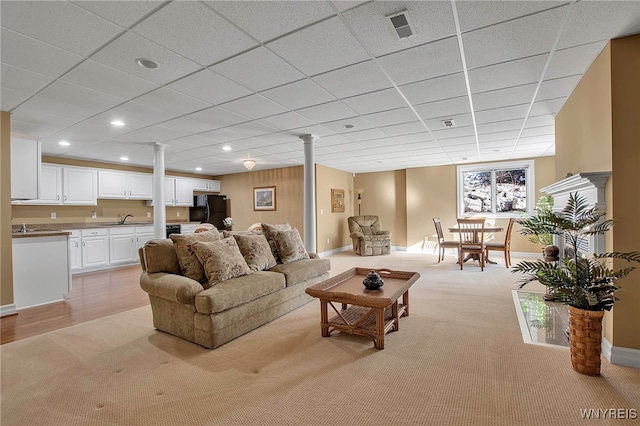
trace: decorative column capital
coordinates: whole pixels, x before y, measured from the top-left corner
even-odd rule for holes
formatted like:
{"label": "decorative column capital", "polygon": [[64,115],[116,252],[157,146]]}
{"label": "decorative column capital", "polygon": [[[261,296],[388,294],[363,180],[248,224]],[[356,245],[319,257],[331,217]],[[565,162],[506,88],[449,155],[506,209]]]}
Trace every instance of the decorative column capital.
{"label": "decorative column capital", "polygon": [[304,141],[304,143],[312,143],[318,139],[319,138],[311,134],[306,134],[308,135],[304,135],[300,136],[300,139]]}

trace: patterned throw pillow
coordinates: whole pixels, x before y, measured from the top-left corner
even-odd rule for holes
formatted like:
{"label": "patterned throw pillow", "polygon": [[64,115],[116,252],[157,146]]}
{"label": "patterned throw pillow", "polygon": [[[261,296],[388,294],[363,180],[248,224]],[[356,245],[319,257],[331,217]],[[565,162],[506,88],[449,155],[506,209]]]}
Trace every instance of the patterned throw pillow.
{"label": "patterned throw pillow", "polygon": [[290,230],[276,231],[272,232],[282,263],[290,263],[298,260],[309,259],[310,257],[305,248],[302,240],[297,229],[294,228]]}
{"label": "patterned throw pillow", "polygon": [[235,239],[244,258],[251,270],[256,271],[260,271],[272,268],[277,264],[271,250],[270,246],[262,232],[257,234],[234,234],[233,236]]}
{"label": "patterned throw pillow", "polygon": [[231,237],[211,242],[199,242],[194,244],[193,247],[198,258],[204,267],[205,272],[208,281],[202,285],[207,289],[218,283],[236,277],[251,274],[252,272],[244,259],[234,238]]}
{"label": "patterned throw pillow", "polygon": [[182,272],[182,275],[195,280],[201,283],[205,282],[207,278],[201,263],[198,259],[193,249],[193,244],[200,242],[206,242],[215,241],[220,239],[220,235],[216,229],[215,231],[208,231],[189,235],[173,234],[169,236],[173,242]]}
{"label": "patterned throw pillow", "polygon": [[280,258],[277,247],[272,234],[273,232],[283,230],[291,230],[289,223],[273,225],[269,224],[261,223],[262,231],[270,245],[272,253],[277,262],[280,262]]}

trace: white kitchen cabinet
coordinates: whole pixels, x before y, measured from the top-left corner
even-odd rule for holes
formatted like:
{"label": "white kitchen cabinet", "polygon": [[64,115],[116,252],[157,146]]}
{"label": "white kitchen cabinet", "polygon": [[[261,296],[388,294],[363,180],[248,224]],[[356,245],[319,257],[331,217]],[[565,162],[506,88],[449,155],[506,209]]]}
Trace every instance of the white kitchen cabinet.
{"label": "white kitchen cabinet", "polygon": [[24,200],[37,199],[39,190],[41,159],[41,150],[39,141],[17,138],[12,137],[10,150],[11,158],[11,200]]}
{"label": "white kitchen cabinet", "polygon": [[137,256],[138,250],[142,247],[149,241],[154,239],[154,226],[143,226],[141,227],[136,227],[135,230],[136,247],[134,256]]}
{"label": "white kitchen cabinet", "polygon": [[152,174],[122,172],[115,170],[100,170],[98,173],[98,198],[117,199],[142,199],[147,200],[152,198]]}
{"label": "white kitchen cabinet", "polygon": [[97,170],[87,168],[63,167],[63,204],[84,205],[97,205]]}
{"label": "white kitchen cabinet", "polygon": [[215,180],[197,179],[193,179],[193,191],[212,192],[220,192],[221,184],[220,186],[220,181]]}
{"label": "white kitchen cabinet", "polygon": [[175,178],[175,206],[193,206],[193,180],[185,178]]}
{"label": "white kitchen cabinet", "polygon": [[88,229],[82,230],[82,265],[83,269],[109,265],[109,241],[108,230],[105,228],[98,228],[96,229]]}
{"label": "white kitchen cabinet", "polygon": [[41,174],[39,196],[36,200],[24,200],[21,204],[39,204],[43,205],[48,204],[61,204],[63,200],[62,199],[62,167],[48,164],[42,164],[41,169]]}
{"label": "white kitchen cabinet", "polygon": [[193,234],[195,231],[200,225],[201,224],[181,224],[181,234]]}
{"label": "white kitchen cabinet", "polygon": [[119,228],[109,228],[109,264],[130,263],[134,260],[135,246],[135,227],[121,227]]}
{"label": "white kitchen cabinet", "polygon": [[69,243],[69,257],[71,269],[73,271],[77,271],[82,269],[82,261],[81,238],[81,230],[70,230]]}

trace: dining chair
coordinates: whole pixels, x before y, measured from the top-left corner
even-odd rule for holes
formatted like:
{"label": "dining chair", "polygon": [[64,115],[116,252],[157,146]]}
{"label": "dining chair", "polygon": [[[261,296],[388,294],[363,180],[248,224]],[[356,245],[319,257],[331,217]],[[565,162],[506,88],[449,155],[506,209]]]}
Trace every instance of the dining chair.
{"label": "dining chair", "polygon": [[459,234],[460,239],[459,244],[458,253],[460,268],[462,271],[464,262],[463,257],[463,253],[468,253],[479,260],[482,272],[484,270],[486,249],[484,239],[484,231],[485,219],[459,219],[456,221],[458,222]]}
{"label": "dining chair", "polygon": [[486,256],[487,259],[489,250],[500,251],[504,252],[505,265],[508,269],[511,265],[510,252],[510,243],[512,231],[513,226],[515,222],[515,218],[510,218],[509,222],[506,229],[505,238],[504,242],[494,242],[496,241],[485,242]]}
{"label": "dining chair", "polygon": [[436,233],[438,241],[438,263],[444,259],[445,248],[455,248],[457,249],[459,245],[458,241],[449,240],[445,240],[440,219],[438,217],[434,217],[433,220],[436,229]]}

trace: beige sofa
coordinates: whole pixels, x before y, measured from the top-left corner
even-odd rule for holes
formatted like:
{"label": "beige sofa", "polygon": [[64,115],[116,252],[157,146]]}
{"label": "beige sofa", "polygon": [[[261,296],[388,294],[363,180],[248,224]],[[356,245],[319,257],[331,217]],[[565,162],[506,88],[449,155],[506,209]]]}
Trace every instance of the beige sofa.
{"label": "beige sofa", "polygon": [[155,328],[211,349],[215,348],[309,302],[312,298],[305,293],[306,287],[320,282],[329,277],[330,263],[328,259],[320,259],[314,254],[309,254],[310,258],[277,264],[268,270],[253,271],[249,274],[228,279],[208,287],[191,278],[182,275],[177,254],[171,239],[149,241],[139,252],[143,271],[140,277],[140,286],[148,293],[153,313],[153,323]]}

